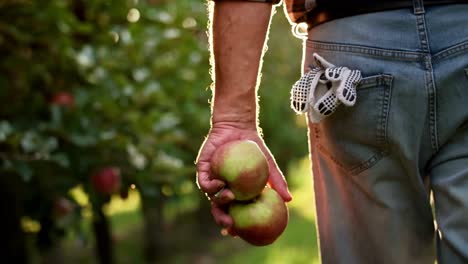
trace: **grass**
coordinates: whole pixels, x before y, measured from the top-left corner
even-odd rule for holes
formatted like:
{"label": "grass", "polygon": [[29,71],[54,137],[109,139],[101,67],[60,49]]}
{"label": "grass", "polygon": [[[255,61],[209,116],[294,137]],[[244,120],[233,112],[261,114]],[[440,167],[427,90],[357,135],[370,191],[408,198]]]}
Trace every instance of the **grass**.
{"label": "grass", "polygon": [[314,226],[314,222],[295,213],[292,213],[288,227],[279,239],[272,245],[264,247],[253,247],[246,244],[243,250],[229,256],[229,261],[226,261],[227,264],[259,263],[278,264],[291,263],[289,264],[319,263],[318,259],[315,228]]}
{"label": "grass", "polygon": [[285,263],[294,264],[307,264],[319,263],[317,246],[314,211],[314,203],[312,191],[312,181],[310,171],[310,164],[307,158],[295,163],[289,168],[289,183],[293,196],[293,201],[288,204],[290,211],[290,219],[287,228],[280,238],[272,245],[264,247],[254,247],[242,242],[245,248],[241,251],[231,254],[228,261],[222,263],[232,264],[255,263],[281,264]]}
{"label": "grass", "polygon": [[[181,216],[174,220],[177,224],[167,228],[160,238],[164,240],[164,259],[159,260],[155,263],[182,264],[245,264],[256,263],[279,264],[308,264],[319,263],[317,247],[314,211],[314,204],[312,192],[312,182],[310,174],[310,165],[307,158],[292,164],[289,169],[289,184],[294,200],[288,204],[290,211],[289,223],[284,233],[274,244],[263,247],[252,246],[238,238],[227,237],[220,235],[207,235],[201,230],[194,230],[193,220]],[[131,194],[126,204],[119,201],[112,201],[109,209],[111,222],[113,230],[113,238],[117,263],[145,263],[143,259],[143,218],[139,209],[139,202],[134,194]],[[68,263],[96,263],[92,246],[92,237],[88,244],[77,243],[76,238],[66,240],[64,244],[65,253]],[[133,209],[131,210],[117,210],[124,207]],[[214,223],[206,223],[207,227],[212,226]]]}

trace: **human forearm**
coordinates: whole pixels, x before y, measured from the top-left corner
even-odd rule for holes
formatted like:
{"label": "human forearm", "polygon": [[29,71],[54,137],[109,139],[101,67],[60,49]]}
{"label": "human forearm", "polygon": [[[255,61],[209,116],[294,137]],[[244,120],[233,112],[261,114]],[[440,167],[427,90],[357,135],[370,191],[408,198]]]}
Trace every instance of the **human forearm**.
{"label": "human forearm", "polygon": [[259,70],[265,42],[272,11],[272,5],[267,3],[238,2],[224,1],[215,3],[212,25],[212,45],[214,60],[214,77],[215,81],[212,122],[217,123],[225,122],[234,123],[245,126],[256,126],[257,114],[257,94],[256,89]]}
{"label": "human forearm", "polygon": [[260,147],[268,161],[269,172],[268,181],[270,186],[278,192],[284,201],[290,201],[292,197],[288,190],[286,181],[274,158],[257,130],[257,81],[264,46],[272,11],[272,5],[266,3],[219,1],[215,5],[212,24],[212,47],[214,63],[213,67],[215,83],[213,93],[212,126],[200,150],[197,160],[197,181],[200,188],[211,199],[211,212],[217,224],[229,229],[233,224],[233,219],[227,214],[226,207],[235,197],[225,182],[218,179],[212,174],[211,161],[215,151],[225,144],[237,140],[252,140]]}

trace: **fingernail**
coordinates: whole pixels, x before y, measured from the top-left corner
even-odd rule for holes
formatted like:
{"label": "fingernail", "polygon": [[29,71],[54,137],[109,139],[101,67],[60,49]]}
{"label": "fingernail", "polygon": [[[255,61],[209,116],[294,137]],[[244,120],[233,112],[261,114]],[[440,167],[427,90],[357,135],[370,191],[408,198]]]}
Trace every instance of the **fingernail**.
{"label": "fingernail", "polygon": [[224,192],[226,193],[224,197],[224,200],[229,200],[227,201],[231,200],[234,200],[235,198],[234,193],[233,195],[232,191],[228,191]]}
{"label": "fingernail", "polygon": [[222,228],[220,232],[222,236],[227,236],[229,233],[228,229],[226,228]]}
{"label": "fingernail", "polygon": [[220,198],[223,191],[224,191],[224,187],[215,194],[214,195],[215,198],[219,199]]}

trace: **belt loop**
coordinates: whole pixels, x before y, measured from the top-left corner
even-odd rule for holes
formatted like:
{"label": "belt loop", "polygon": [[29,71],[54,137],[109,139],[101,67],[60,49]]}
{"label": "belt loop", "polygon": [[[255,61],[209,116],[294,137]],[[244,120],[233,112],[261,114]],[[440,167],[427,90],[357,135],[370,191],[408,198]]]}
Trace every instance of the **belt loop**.
{"label": "belt loop", "polygon": [[425,13],[424,6],[424,0],[413,0],[414,14],[417,15],[423,14]]}

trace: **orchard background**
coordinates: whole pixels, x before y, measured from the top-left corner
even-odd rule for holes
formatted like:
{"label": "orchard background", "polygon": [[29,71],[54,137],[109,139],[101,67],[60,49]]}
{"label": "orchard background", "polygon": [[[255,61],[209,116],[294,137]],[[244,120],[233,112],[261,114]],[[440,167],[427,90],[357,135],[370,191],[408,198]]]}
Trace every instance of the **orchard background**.
{"label": "orchard background", "polygon": [[3,259],[11,259],[11,263],[307,263],[317,262],[312,191],[307,152],[306,128],[302,118],[295,115],[289,108],[289,89],[300,74],[301,40],[294,38],[281,6],[274,17],[260,91],[261,123],[265,139],[286,175],[295,199],[290,204],[290,223],[284,234],[274,245],[258,248],[250,246],[241,240],[221,235],[210,214],[208,201],[196,187],[194,159],[209,127],[210,69],[207,35],[207,5],[204,1],[184,0],[92,0],[43,1],[23,0],[2,0],[0,4],[0,164],[0,226],[2,237],[0,251]]}

